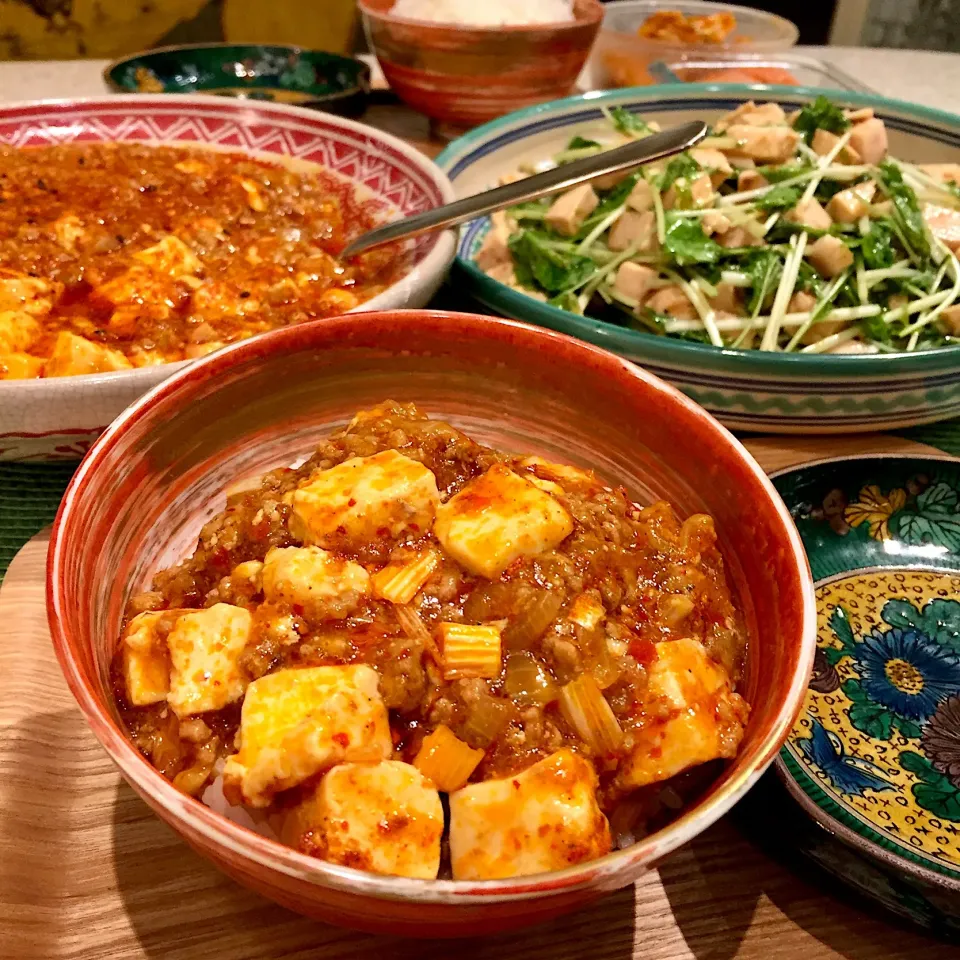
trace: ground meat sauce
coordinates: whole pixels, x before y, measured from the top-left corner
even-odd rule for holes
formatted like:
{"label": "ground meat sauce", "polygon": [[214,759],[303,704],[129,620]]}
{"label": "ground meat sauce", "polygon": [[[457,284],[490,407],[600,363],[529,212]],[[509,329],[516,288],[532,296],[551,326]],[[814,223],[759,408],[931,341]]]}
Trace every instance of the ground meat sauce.
{"label": "ground meat sauce", "polygon": [[[282,668],[362,663],[374,666],[389,715],[395,759],[413,762],[426,735],[442,724],[483,756],[470,781],[511,776],[565,746],[591,761],[597,771],[599,806],[610,816],[629,792],[625,815],[611,818],[614,831],[630,837],[677,814],[685,796],[704,782],[697,770],[631,792],[617,774],[647,724],[663,722],[666,706],[648,697],[648,676],[660,643],[694,638],[735,686],[745,654],[745,635],[728,586],[711,519],[699,514],[682,522],[666,502],[638,507],[621,488],[607,488],[592,474],[486,448],[444,423],[425,418],[414,406],[387,403],[330,437],[302,467],[269,472],[257,488],[229,496],[226,509],[204,525],[193,556],[155,576],[151,589],[131,599],[126,622],[141,612],[232,604],[253,612],[253,633],[239,660],[247,682]],[[243,572],[245,561],[262,561],[270,548],[301,545],[290,531],[290,493],[317,474],[349,459],[394,450],[430,468],[444,502],[496,464],[505,464],[519,476],[540,482],[573,518],[573,532],[553,549],[514,560],[497,580],[473,575],[441,549],[440,562],[402,614],[390,601],[366,598],[346,619],[315,620],[300,605],[266,602],[260,587]],[[236,751],[240,704],[178,721],[165,702],[138,708],[128,704],[118,653],[113,683],[121,714],[137,746],[165,776],[190,793],[199,794],[214,776],[215,761]],[[435,634],[440,623],[497,624],[501,627],[502,665],[497,677],[444,680]],[[623,733],[615,750],[602,751],[583,739],[558,704],[563,686],[588,673],[594,677]],[[385,534],[340,555],[373,571],[439,542],[434,535],[394,539]],[[577,601],[586,595],[600,612],[590,626],[572,619]],[[733,756],[747,707],[734,693],[737,734],[722,756]],[[710,707],[711,722],[722,723],[728,706]],[[291,802],[281,793],[275,803]]]}
{"label": "ground meat sauce", "polygon": [[[19,311],[21,323],[0,324],[0,377],[52,376],[156,364],[200,356],[228,342],[282,326],[340,314],[380,292],[397,278],[405,262],[395,245],[370,252],[342,265],[335,259],[349,237],[370,228],[385,216],[380,201],[361,197],[350,183],[319,167],[293,169],[234,154],[199,148],[93,143],[18,149],[0,147],[0,311]],[[78,342],[62,339],[56,363],[49,363],[63,331],[101,348],[79,361],[68,350]]]}

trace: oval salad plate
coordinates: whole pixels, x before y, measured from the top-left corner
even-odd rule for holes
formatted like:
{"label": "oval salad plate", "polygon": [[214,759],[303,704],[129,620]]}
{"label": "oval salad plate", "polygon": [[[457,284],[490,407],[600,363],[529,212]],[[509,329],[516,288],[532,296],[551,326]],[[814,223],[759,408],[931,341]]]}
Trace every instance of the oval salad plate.
{"label": "oval salad plate", "polygon": [[780,777],[799,806],[834,839],[803,851],[831,874],[900,915],[937,932],[960,935],[960,460],[880,456],[833,460],[791,469],[772,478],[800,530],[817,586],[818,648],[806,702],[776,765]]}
{"label": "oval salad plate", "polygon": [[[867,354],[733,349],[733,341],[722,347],[651,332],[625,315],[623,322],[609,322],[560,307],[563,297],[546,302],[499,281],[482,270],[476,260],[491,226],[488,218],[472,222],[461,231],[453,282],[495,312],[565,332],[616,352],[675,385],[733,429],[783,433],[839,433],[892,429],[945,419],[960,414],[960,346]],[[960,161],[960,116],[871,94],[763,85],[677,84],[591,93],[529,108],[488,123],[453,142],[436,160],[450,177],[458,196],[469,196],[525,169],[587,144],[609,142],[614,130],[605,114],[619,109],[665,127],[698,118],[711,123],[749,100],[779,103],[788,114],[810,104],[823,92],[839,107],[873,111],[886,124],[890,155],[916,164]]]}

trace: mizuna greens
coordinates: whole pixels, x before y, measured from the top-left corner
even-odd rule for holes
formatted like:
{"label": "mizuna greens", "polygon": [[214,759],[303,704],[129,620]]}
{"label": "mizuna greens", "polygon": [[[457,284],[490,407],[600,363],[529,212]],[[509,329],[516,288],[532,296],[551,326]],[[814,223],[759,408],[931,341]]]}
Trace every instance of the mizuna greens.
{"label": "mizuna greens", "polygon": [[[960,164],[911,164],[888,155],[885,127],[871,110],[846,111],[821,96],[789,118],[777,104],[746,104],[721,119],[700,146],[669,161],[578,187],[557,198],[528,203],[495,216],[476,262],[493,277],[566,310],[657,334],[733,348],[810,353],[878,353],[936,348],[960,342]],[[613,132],[604,143],[593,134],[573,137],[561,153],[530,168],[539,170],[649,135],[659,128],[620,107],[606,112]]]}

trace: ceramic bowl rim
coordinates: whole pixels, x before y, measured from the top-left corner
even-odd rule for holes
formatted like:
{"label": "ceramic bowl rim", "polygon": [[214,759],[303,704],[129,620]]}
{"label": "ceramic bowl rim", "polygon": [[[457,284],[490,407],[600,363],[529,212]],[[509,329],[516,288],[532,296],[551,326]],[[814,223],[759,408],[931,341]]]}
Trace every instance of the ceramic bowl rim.
{"label": "ceramic bowl rim", "polygon": [[[777,776],[792,798],[810,819],[862,856],[897,872],[905,874],[930,885],[960,894],[960,877],[949,876],[908,860],[894,852],[885,849],[837,819],[815,802],[790,773],[782,756],[786,741],[774,760],[774,768]],[[938,460],[960,465],[960,458],[932,449],[930,455],[919,451],[900,453],[872,453],[849,456],[827,457],[782,468],[768,475],[771,481],[800,470],[832,464],[860,462],[864,460],[908,461],[921,460]]]}
{"label": "ceramic bowl rim", "polygon": [[[773,761],[801,708],[815,651],[816,615],[812,579],[798,531],[768,477],[741,443],[699,406],[656,377],[606,351],[556,333],[511,320],[442,311],[385,311],[372,315],[345,315],[315,324],[282,328],[252,340],[239,341],[174,374],[128,407],[97,440],[70,481],[53,524],[46,573],[48,615],[55,651],[69,686],[93,732],[126,778],[177,822],[202,836],[214,846],[296,879],[384,899],[453,904],[523,899],[584,889],[600,879],[612,882],[631,867],[659,858],[687,842],[729,810]],[[99,463],[156,404],[187,388],[193,379],[215,377],[223,368],[257,357],[277,356],[293,348],[309,325],[321,343],[363,320],[396,323],[398,317],[413,326],[456,324],[481,339],[509,336],[531,345],[551,343],[616,376],[632,379],[636,389],[667,400],[678,415],[728,449],[767,494],[769,510],[781,520],[782,548],[788,551],[798,581],[797,666],[765,736],[757,746],[754,761],[731,777],[722,788],[661,831],[631,847],[562,871],[519,878],[483,881],[423,880],[378,876],[310,858],[244,828],[176,790],[147,761],[120,730],[92,687],[88,688],[70,651],[71,633],[62,598],[64,531],[77,499],[95,479]]]}
{"label": "ceramic bowl rim", "polygon": [[[339,115],[318,112],[301,106],[257,100],[256,110],[277,110],[292,117],[315,121],[321,116],[323,121],[363,135],[375,146],[378,140],[412,162],[439,192],[445,204],[456,198],[448,175],[423,153],[392,134]],[[133,369],[55,378],[38,378],[19,380],[0,380],[0,402],[5,395],[36,399],[55,388],[61,391],[68,385],[76,390],[95,389],[98,385],[111,382],[134,383],[155,377],[157,367],[149,366]],[[423,260],[383,291],[353,310],[349,314],[396,309],[390,301],[415,277],[418,285],[427,285],[436,277],[445,274],[455,254],[455,232],[448,230],[437,234],[436,241]],[[0,102],[0,121],[10,111],[44,107],[83,108],[120,103],[141,106],[148,102],[169,106],[170,94],[144,94],[125,92],[87,96]],[[215,106],[219,109],[235,110],[250,109],[247,103],[211,94],[192,94],[177,94],[177,105]],[[183,360],[158,365],[173,375],[197,360]],[[250,153],[239,147],[238,152]]]}
{"label": "ceramic bowl rim", "polygon": [[380,11],[370,8],[366,0],[357,0],[357,6],[363,16],[373,18],[391,24],[423,28],[437,28],[460,33],[475,33],[481,35],[494,36],[505,31],[521,35],[545,31],[558,31],[585,26],[601,26],[605,13],[604,5],[598,0],[579,0],[590,8],[586,16],[574,16],[574,20],[500,26],[489,26],[425,20],[391,15],[390,11]]}
{"label": "ceramic bowl rim", "polygon": [[[682,367],[709,370],[723,366],[733,377],[739,374],[813,378],[852,377],[877,378],[906,376],[923,371],[955,370],[960,359],[960,345],[920,351],[870,355],[837,355],[769,354],[689,342],[620,327],[544,304],[491,278],[471,261],[461,256],[459,235],[454,268],[467,274],[472,284],[489,289],[497,299],[517,304],[517,315],[541,313],[551,318],[552,326],[593,343],[601,343],[609,349],[626,352],[638,360],[649,359]],[[508,128],[521,129],[544,117],[561,116],[576,107],[593,108],[623,101],[687,100],[694,101],[726,97],[743,99],[815,97],[821,94],[853,105],[891,110],[950,127],[960,134],[960,114],[871,93],[796,85],[704,83],[676,83],[588,92],[524,108],[483,124],[450,143],[434,160],[446,172],[484,142]]]}
{"label": "ceramic bowl rim", "polygon": [[[137,60],[149,60],[154,54],[166,54],[179,51],[213,50],[230,47],[252,47],[264,49],[285,50],[292,53],[319,54],[353,64],[357,69],[355,81],[341,90],[325,94],[314,94],[309,102],[314,104],[331,103],[369,92],[371,77],[371,67],[357,57],[292,44],[276,43],[248,43],[224,41],[214,41],[205,43],[172,44],[148,49],[110,61],[101,71],[102,79],[111,90],[122,94],[145,95],[137,91],[132,91],[120,85],[113,75],[115,71]],[[191,94],[177,94],[183,96]]]}

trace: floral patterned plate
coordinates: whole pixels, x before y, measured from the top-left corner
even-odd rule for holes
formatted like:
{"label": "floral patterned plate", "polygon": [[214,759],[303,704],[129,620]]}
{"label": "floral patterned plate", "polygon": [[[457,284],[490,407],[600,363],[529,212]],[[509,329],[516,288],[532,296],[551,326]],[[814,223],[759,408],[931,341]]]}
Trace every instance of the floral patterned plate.
{"label": "floral patterned plate", "polygon": [[960,460],[880,456],[832,460],[785,471],[773,478],[803,537],[816,584],[818,607],[818,649],[805,705],[776,764],[789,792],[812,818],[841,843],[805,840],[805,853],[822,867],[899,914],[943,934],[960,935]]}

